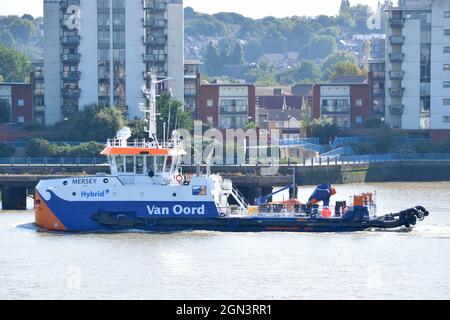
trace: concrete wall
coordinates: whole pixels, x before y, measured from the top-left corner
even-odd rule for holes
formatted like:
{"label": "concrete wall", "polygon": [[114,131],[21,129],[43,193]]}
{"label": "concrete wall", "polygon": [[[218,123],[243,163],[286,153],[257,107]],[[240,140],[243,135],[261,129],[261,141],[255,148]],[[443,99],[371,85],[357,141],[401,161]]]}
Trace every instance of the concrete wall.
{"label": "concrete wall", "polygon": [[167,30],[168,38],[168,77],[172,79],[169,82],[169,88],[171,88],[175,99],[183,102],[184,106],[184,16],[183,3],[172,3],[173,1],[167,3],[167,12],[168,26]]}

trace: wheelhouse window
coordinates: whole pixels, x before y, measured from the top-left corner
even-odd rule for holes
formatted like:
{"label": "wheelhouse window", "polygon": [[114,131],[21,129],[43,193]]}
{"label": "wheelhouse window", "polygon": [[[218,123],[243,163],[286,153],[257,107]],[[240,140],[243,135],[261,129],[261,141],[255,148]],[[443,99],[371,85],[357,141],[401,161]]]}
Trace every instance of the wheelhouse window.
{"label": "wheelhouse window", "polygon": [[126,166],[126,172],[129,173],[134,173],[134,157],[132,156],[126,156],[125,164]]}
{"label": "wheelhouse window", "polygon": [[124,161],[123,156],[119,156],[121,155],[117,156],[116,155],[115,160],[118,172],[121,173],[125,172],[124,167]]}
{"label": "wheelhouse window", "polygon": [[143,174],[144,172],[144,157],[142,156],[136,156],[136,174]]}

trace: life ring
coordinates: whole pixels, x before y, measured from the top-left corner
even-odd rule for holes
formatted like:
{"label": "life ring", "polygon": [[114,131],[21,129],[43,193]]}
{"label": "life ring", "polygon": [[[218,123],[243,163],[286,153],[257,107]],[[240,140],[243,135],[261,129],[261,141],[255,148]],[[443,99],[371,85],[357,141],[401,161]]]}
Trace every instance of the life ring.
{"label": "life ring", "polygon": [[183,181],[183,176],[182,175],[178,175],[177,177],[176,175],[176,180],[179,184],[180,183]]}

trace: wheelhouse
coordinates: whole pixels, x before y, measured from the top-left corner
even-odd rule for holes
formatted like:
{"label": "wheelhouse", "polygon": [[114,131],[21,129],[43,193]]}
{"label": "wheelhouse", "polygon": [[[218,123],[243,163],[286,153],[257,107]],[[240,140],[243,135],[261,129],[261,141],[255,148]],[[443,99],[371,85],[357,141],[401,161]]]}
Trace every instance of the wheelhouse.
{"label": "wheelhouse", "polygon": [[170,147],[166,146],[162,148],[145,142],[126,144],[126,146],[122,143],[116,143],[113,141],[108,141],[107,147],[103,150],[102,154],[107,156],[109,166],[113,175],[147,175],[151,177],[155,176],[159,176],[164,174],[175,175],[179,173],[181,160],[186,153],[180,146]]}

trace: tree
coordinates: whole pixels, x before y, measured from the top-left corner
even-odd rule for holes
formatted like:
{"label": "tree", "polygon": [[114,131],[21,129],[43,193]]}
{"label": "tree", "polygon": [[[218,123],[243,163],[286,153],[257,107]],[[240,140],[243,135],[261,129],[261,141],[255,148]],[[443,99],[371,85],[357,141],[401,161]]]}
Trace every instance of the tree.
{"label": "tree", "polygon": [[3,99],[0,99],[0,123],[10,122],[11,113],[10,108],[11,110],[10,104],[7,100]]}
{"label": "tree", "polygon": [[339,132],[339,128],[338,127],[331,119],[327,118],[328,119],[316,119],[311,123],[313,137],[319,138],[321,144],[328,144],[330,139],[331,138],[337,136]]}
{"label": "tree", "polygon": [[221,62],[222,65],[226,65],[233,64],[231,60],[231,49],[229,44],[227,43],[226,42],[222,49],[220,56]]}
{"label": "tree", "polygon": [[244,63],[244,54],[242,44],[239,42],[237,42],[231,55],[230,62],[231,60],[231,64],[236,65],[243,65]]}
{"label": "tree", "polygon": [[279,75],[278,79],[280,83],[292,85],[292,84],[304,82],[314,83],[321,79],[322,75],[320,68],[314,61],[310,60],[305,60],[298,66],[289,71]]}
{"label": "tree", "polygon": [[0,43],[0,74],[6,82],[25,82],[28,77],[31,70],[31,65],[28,57],[14,49],[10,48],[7,48]]}
{"label": "tree", "polygon": [[205,58],[205,66],[207,74],[212,76],[216,75],[220,72],[221,66],[221,60],[217,47],[211,42],[209,42],[206,53]]}
{"label": "tree", "polygon": [[117,131],[124,127],[126,123],[122,113],[118,108],[112,107],[100,107],[96,105],[85,106],[81,111],[76,113],[65,121],[58,123],[57,126],[71,141],[104,141],[115,136]]}
{"label": "tree", "polygon": [[[158,135],[158,139],[162,140],[164,133],[164,122],[166,125],[166,130],[170,130],[168,134],[170,138],[172,131],[178,129],[178,128],[187,130],[192,133],[194,125],[191,113],[185,111],[184,112],[181,101],[171,100],[170,96],[167,92],[163,92],[158,99],[157,104],[157,110],[160,115],[157,123]],[[169,111],[170,113],[170,124],[169,121]]]}
{"label": "tree", "polygon": [[325,58],[335,52],[337,48],[336,38],[332,36],[328,35],[317,35],[312,38],[310,42],[306,48],[305,56],[314,59],[321,59]]}
{"label": "tree", "polygon": [[255,65],[249,69],[245,76],[246,80],[250,83],[254,83],[258,86],[269,86],[277,84],[276,77],[275,68],[273,65],[263,61],[260,65]]}
{"label": "tree", "polygon": [[0,143],[0,158],[9,158],[13,156],[15,152],[15,149],[12,147],[6,144]]}
{"label": "tree", "polygon": [[346,61],[342,62],[339,62],[331,68],[332,72],[330,75],[330,80],[334,79],[340,76],[347,75],[367,75],[367,71],[362,69],[356,64],[349,62],[344,62]]}
{"label": "tree", "polygon": [[336,53],[329,55],[323,63],[322,65],[323,77],[324,81],[329,79],[331,74],[334,70],[333,67],[339,62],[349,62],[355,64],[359,63],[357,58],[354,54],[346,52],[336,52]]}

